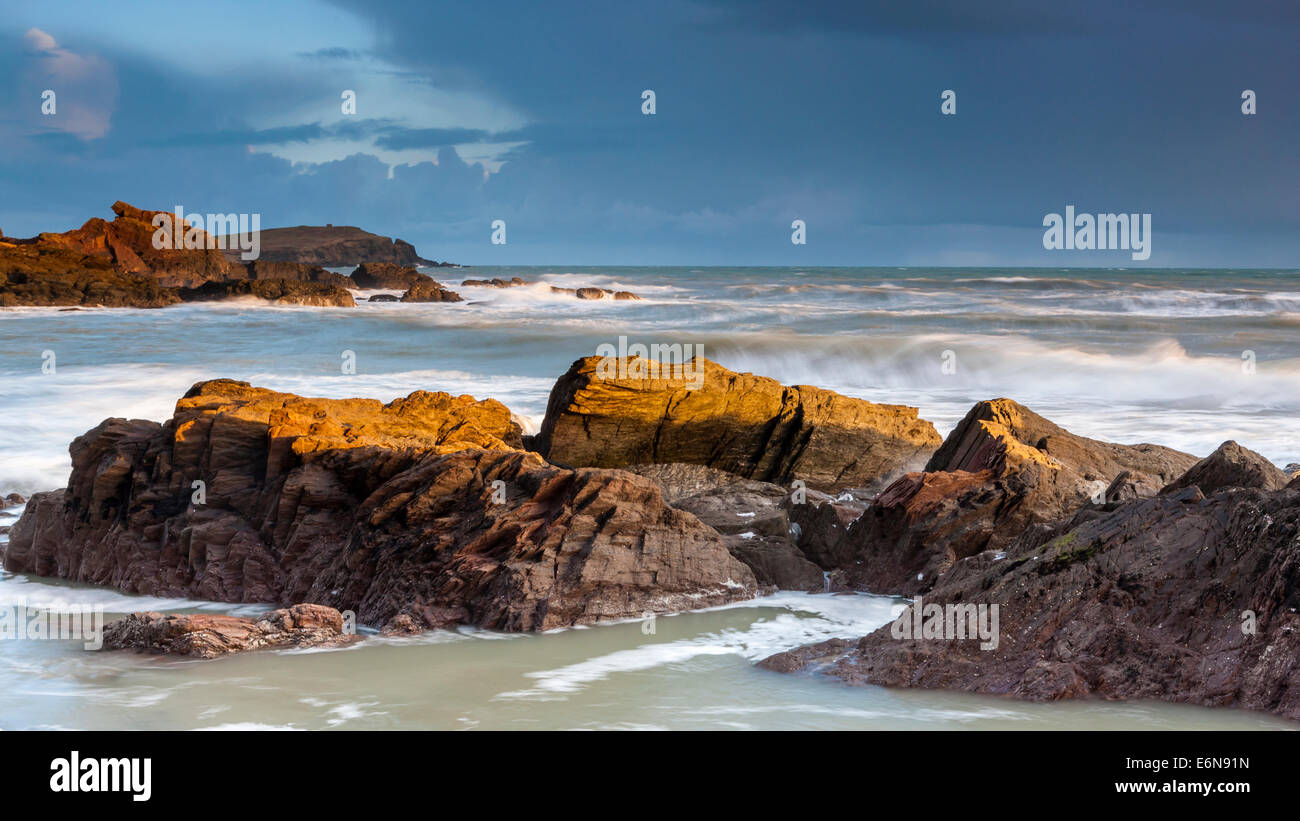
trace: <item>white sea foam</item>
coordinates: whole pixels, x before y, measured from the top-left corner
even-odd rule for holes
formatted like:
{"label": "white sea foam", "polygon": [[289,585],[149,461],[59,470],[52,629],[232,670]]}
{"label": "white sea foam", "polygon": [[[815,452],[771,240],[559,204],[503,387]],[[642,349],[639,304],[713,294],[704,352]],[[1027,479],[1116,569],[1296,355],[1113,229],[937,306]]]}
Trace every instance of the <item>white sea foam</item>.
{"label": "white sea foam", "polygon": [[649,642],[553,669],[525,673],[526,677],[537,682],[532,688],[500,693],[498,699],[545,699],[561,698],[612,676],[694,661],[702,657],[735,655],[753,661],[800,646],[833,638],[850,638],[864,635],[893,619],[891,609],[897,600],[890,597],[863,595],[840,595],[781,592],[771,596],[730,604],[700,612],[711,612],[757,608],[783,611],[756,620],[744,628],[730,628],[666,642]]}

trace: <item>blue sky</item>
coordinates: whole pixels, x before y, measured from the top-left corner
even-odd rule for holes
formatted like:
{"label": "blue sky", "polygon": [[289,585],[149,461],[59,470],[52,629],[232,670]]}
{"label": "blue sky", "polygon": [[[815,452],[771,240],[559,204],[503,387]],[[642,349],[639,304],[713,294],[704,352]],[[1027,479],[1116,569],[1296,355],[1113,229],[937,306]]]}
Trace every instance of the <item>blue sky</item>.
{"label": "blue sky", "polygon": [[[1080,211],[1152,213],[1152,266],[1300,266],[1300,3],[1143,0],[1045,4],[1028,0],[800,3],[665,0],[661,2],[324,2],[212,4],[190,11],[173,3],[135,3],[130,14],[106,14],[97,2],[60,2],[6,10],[0,32],[0,226],[14,237],[75,227],[120,199],[151,209],[261,213],[263,226],[348,223],[414,242],[424,256],[476,264],[1138,266],[1127,253],[1044,251],[1042,219],[1072,204]],[[957,91],[957,115],[939,113],[944,89]],[[794,218],[807,222],[807,245],[789,242]],[[58,93],[56,115],[40,114],[44,89]],[[1258,113],[1241,114],[1242,90],[1256,91]],[[507,222],[507,244],[489,242],[494,219]],[[356,115],[339,110],[344,88],[357,94]],[[645,88],[656,92],[655,115],[640,112]]]}

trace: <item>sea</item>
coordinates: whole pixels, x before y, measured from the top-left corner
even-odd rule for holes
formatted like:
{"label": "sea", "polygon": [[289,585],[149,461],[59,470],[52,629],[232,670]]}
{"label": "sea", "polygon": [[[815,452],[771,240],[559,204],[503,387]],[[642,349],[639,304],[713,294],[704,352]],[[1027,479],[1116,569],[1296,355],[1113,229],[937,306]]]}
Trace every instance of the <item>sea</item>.
{"label": "sea", "polygon": [[[176,400],[196,381],[224,377],[310,396],[392,399],[420,389],[496,398],[510,407],[527,433],[538,429],[555,378],[602,345],[687,345],[726,367],[879,402],[911,405],[946,435],[977,400],[1008,396],[1080,435],[1129,444],[1152,442],[1204,456],[1231,438],[1283,467],[1300,461],[1300,270],[569,267],[510,266],[424,269],[466,298],[462,303],[409,304],[359,301],[355,309],[268,306],[260,301],[192,304],[156,309],[0,309],[0,495],[54,489],[67,484],[70,441],[108,417],[167,419]],[[1091,701],[1038,704],[968,694],[849,686],[814,675],[786,675],[758,669],[754,662],[775,652],[830,638],[860,636],[888,622],[899,601],[888,596],[779,593],[753,601],[658,619],[651,633],[638,621],[515,636],[467,628],[399,639],[372,635],[344,649],[253,653],[203,662],[88,650],[78,641],[0,639],[0,729],[1134,729],[1295,728],[1295,724],[1257,713],[1161,703]],[[0,609],[78,604],[117,614],[146,610],[256,613],[260,606],[142,597],[55,580],[0,573]],[[640,300],[581,300],[551,291],[551,285],[633,291]],[[513,288],[459,287],[462,280],[518,277],[535,283]],[[19,506],[0,512],[0,531],[16,520]]]}

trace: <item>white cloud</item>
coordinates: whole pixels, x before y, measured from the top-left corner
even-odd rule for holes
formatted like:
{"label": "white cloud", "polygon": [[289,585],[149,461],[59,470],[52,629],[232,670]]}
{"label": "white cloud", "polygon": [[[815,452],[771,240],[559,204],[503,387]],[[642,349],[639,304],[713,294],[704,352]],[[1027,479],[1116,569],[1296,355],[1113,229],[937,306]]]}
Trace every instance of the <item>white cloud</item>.
{"label": "white cloud", "polygon": [[24,41],[35,55],[24,75],[24,86],[42,92],[47,89],[56,92],[55,114],[40,117],[39,125],[45,129],[73,134],[85,140],[97,139],[106,135],[111,127],[111,118],[116,106],[119,90],[115,69],[111,63],[95,55],[81,55],[60,46],[51,34],[33,27],[24,34]]}

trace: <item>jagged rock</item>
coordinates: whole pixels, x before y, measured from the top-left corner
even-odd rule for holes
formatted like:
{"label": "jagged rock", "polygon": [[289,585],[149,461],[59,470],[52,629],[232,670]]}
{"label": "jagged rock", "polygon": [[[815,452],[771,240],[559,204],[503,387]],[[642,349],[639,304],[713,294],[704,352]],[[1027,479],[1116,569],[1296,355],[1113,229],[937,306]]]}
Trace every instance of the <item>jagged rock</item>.
{"label": "jagged rock", "polygon": [[345,634],[343,616],[336,609],[312,604],[299,604],[288,608],[276,610],[254,618],[207,614],[164,614],[156,612],[135,613],[104,626],[103,650],[134,650],[209,659],[232,653],[272,648],[337,646],[356,640],[358,636]]}
{"label": "jagged rock", "polygon": [[401,298],[401,302],[462,302],[460,295],[447,289],[441,284],[431,279],[425,281],[419,281],[412,285]]}
{"label": "jagged rock", "polygon": [[521,435],[507,408],[494,401],[419,392],[395,401],[308,399],[222,379],[194,386],[167,423],[110,419],[73,442],[69,489],[35,495],[13,530],[3,563],[8,570],[113,586],[130,592],[252,602],[315,602],[355,612],[360,622],[403,630],[466,623],[502,630],[536,630],[721,604],[753,596],[758,587],[749,569],[730,555],[716,531],[666,503],[654,482],[623,471],[561,469],[517,449]]}
{"label": "jagged rock", "polygon": [[366,301],[371,302],[401,302],[401,297],[391,294],[376,294],[369,297]]}
{"label": "jagged rock", "polygon": [[1289,463],[1283,471],[1288,478],[1293,479],[1298,476],[1300,476],[1300,463]]}
{"label": "jagged rock", "polygon": [[351,278],[361,289],[408,289],[420,283],[434,282],[431,278],[418,272],[414,267],[404,266],[392,263],[365,263],[357,267],[351,274]]}
{"label": "jagged rock", "polygon": [[662,365],[656,379],[646,359],[589,357],[576,362],[552,389],[545,418],[531,446],[552,462],[573,466],[619,467],[633,464],[681,462],[715,467],[748,478],[788,485],[797,478],[816,490],[860,486],[906,470],[923,460],[941,441],[932,424],[918,418],[916,408],[876,404],[808,386],[786,387],[767,377],[735,373],[703,358],[692,360],[687,371]]}
{"label": "jagged rock", "polygon": [[37,306],[83,306],[157,308],[179,302],[180,298],[173,289],[163,287],[153,275],[118,271],[108,257],[44,245],[0,243],[0,307]]}
{"label": "jagged rock", "polygon": [[807,489],[801,502],[788,495],[785,502],[787,513],[795,529],[797,546],[806,557],[824,570],[834,570],[851,565],[856,559],[854,552],[844,537],[849,528],[869,506],[870,499],[851,492],[833,495]]}
{"label": "jagged rock", "polygon": [[1171,493],[1193,486],[1198,487],[1203,494],[1209,495],[1223,488],[1242,487],[1275,490],[1285,487],[1290,480],[1286,474],[1261,455],[1242,447],[1234,441],[1229,440],[1223,443],[1213,454],[1197,463],[1184,474],[1163,488],[1160,493]]}
{"label": "jagged rock", "polygon": [[319,265],[285,261],[269,261],[265,259],[258,259],[248,263],[247,267],[250,280],[288,280],[304,282],[316,282],[343,288],[354,288],[358,287],[355,281],[349,276],[329,271]]}
{"label": "jagged rock", "polygon": [[446,265],[420,257],[413,246],[405,241],[371,233],[356,227],[327,225],[323,226],[301,226],[261,230],[261,259],[270,262],[297,262],[315,266],[334,267],[355,266],[364,263],[390,263],[402,266],[423,266]]}
{"label": "jagged rock", "polygon": [[1104,494],[1104,502],[1108,503],[1126,501],[1141,498],[1149,498],[1157,496],[1162,486],[1160,482],[1140,471],[1126,470],[1119,473],[1107,488]]}
{"label": "jagged rock", "polygon": [[750,567],[759,585],[790,590],[821,591],[825,588],[822,570],[806,558],[796,545],[790,520],[783,506],[788,491],[776,485],[742,478],[726,472],[693,464],[634,465],[627,470],[651,479],[659,485],[669,505],[690,513],[720,533],[730,553]]}
{"label": "jagged rock", "polygon": [[182,300],[188,302],[218,301],[232,298],[252,296],[278,304],[293,304],[322,307],[355,307],[355,301],[351,293],[343,287],[317,282],[306,282],[283,279],[261,279],[257,280],[238,280],[226,282],[208,282],[196,288],[184,288],[178,291]]}
{"label": "jagged rock", "polygon": [[182,247],[154,248],[154,236],[159,229],[153,225],[154,216],[164,213],[174,223],[173,212],[143,210],[118,200],[111,208],[117,216],[111,223],[94,217],[78,229],[60,234],[43,232],[34,241],[39,245],[61,248],[107,259],[118,272],[153,275],[163,287],[193,287],[208,281],[221,281],[244,276],[243,266],[227,259],[217,247],[217,240],[200,229],[194,229],[193,236],[201,247],[183,248],[187,226],[174,228],[174,245]]}
{"label": "jagged rock", "polygon": [[1295,612],[1300,590],[1300,486],[1270,492],[1256,488],[1225,488],[1207,499],[1196,486],[1154,497],[1078,512],[1072,519],[1036,525],[1011,542],[1003,555],[985,552],[956,562],[924,598],[925,607],[947,604],[998,605],[998,648],[981,651],[976,641],[894,639],[889,624],[859,640],[831,642],[798,649],[763,661],[763,666],[782,671],[815,670],[850,683],[963,690],[1041,700],[1082,697],[1162,700],[1270,711],[1300,720],[1300,616]]}
{"label": "jagged rock", "polygon": [[983,551],[1001,549],[1034,523],[1055,520],[1092,501],[1102,502],[1118,476],[1125,471],[1143,473],[1163,484],[1185,472],[1197,458],[1160,446],[1144,444],[1129,446],[1098,441],[1074,435],[1009,399],[997,399],[976,404],[933,456],[923,472],[908,474],[889,486],[849,529],[839,553],[851,552],[856,561],[845,565],[835,580],[851,588],[886,594],[914,595],[931,589],[939,575],[955,562]]}
{"label": "jagged rock", "polygon": [[4,506],[10,507],[24,504],[26,501],[23,496],[17,493],[9,493],[3,497]]}

